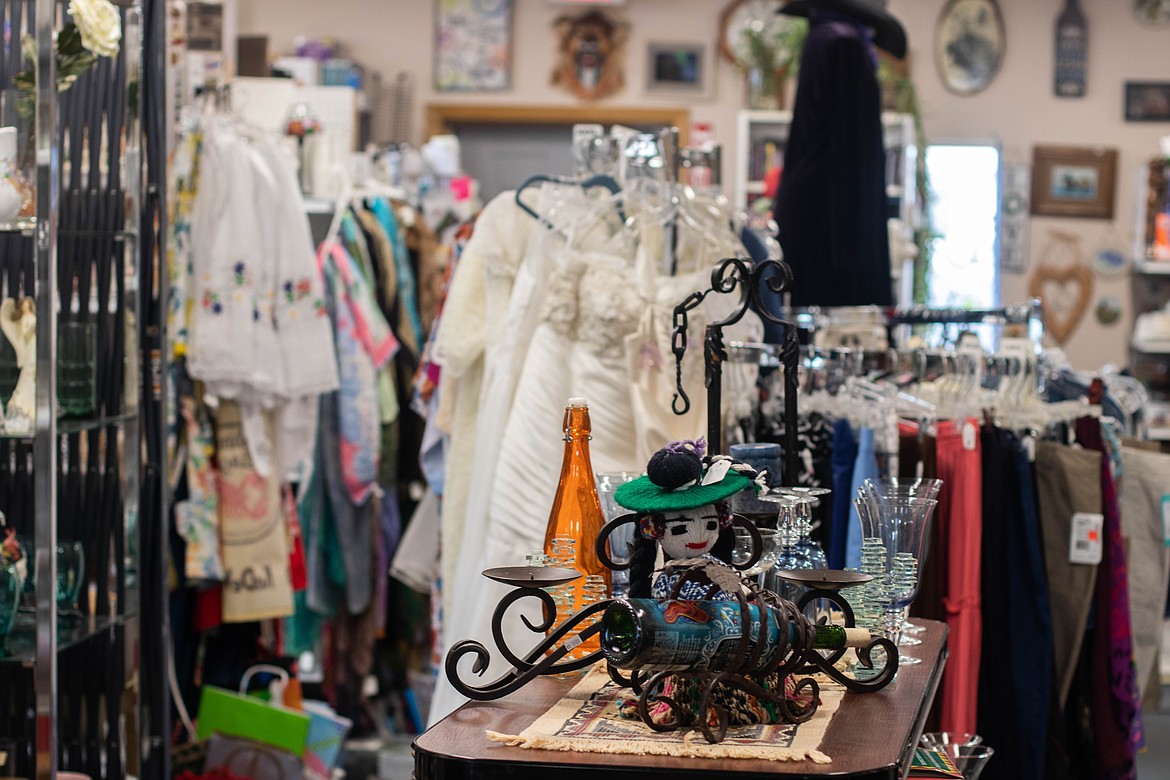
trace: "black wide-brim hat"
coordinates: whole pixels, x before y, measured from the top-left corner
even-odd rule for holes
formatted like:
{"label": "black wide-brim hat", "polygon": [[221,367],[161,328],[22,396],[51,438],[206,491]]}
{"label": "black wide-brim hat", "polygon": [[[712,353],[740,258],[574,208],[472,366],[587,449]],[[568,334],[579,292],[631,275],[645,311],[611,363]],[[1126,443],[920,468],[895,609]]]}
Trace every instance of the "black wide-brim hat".
{"label": "black wide-brim hat", "polygon": [[808,17],[814,11],[822,8],[841,12],[855,18],[873,29],[874,33],[874,44],[894,57],[900,59],[905,56],[907,49],[907,40],[905,30],[899,21],[886,10],[884,3],[879,0],[791,0],[779,9],[779,13],[795,16]]}

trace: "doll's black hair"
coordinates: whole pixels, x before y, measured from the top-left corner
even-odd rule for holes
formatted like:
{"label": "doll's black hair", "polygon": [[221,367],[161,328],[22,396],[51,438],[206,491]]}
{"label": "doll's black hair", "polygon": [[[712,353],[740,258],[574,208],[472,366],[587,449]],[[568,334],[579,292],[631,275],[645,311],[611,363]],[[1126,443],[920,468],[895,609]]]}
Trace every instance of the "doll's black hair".
{"label": "doll's black hair", "polygon": [[[630,564],[630,598],[650,598],[652,579],[658,547],[657,539],[648,539],[639,530],[635,535]],[[721,523],[721,529],[716,541],[711,550],[712,556],[726,563],[731,564],[731,555],[735,542],[735,537],[732,525]],[[713,502],[720,517],[730,517],[731,513],[730,505],[725,499]],[[661,527],[666,522],[662,513],[655,513],[646,517],[651,524]]]}

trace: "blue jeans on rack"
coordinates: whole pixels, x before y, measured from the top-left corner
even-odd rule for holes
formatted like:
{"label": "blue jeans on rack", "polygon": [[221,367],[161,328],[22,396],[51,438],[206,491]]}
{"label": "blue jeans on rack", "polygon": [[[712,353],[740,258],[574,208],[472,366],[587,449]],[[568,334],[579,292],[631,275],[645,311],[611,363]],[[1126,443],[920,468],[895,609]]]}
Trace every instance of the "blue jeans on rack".
{"label": "blue jeans on rack", "polygon": [[827,552],[830,568],[839,570],[845,568],[847,534],[850,520],[854,513],[851,492],[853,470],[857,455],[857,445],[849,422],[844,419],[837,419],[833,425],[833,440],[831,457],[833,500],[833,512],[828,537],[829,542]]}
{"label": "blue jeans on rack", "polygon": [[848,504],[850,515],[847,531],[845,555],[845,567],[850,568],[860,568],[860,553],[863,533],[859,515],[852,503],[852,499],[866,479],[878,480],[880,478],[874,445],[874,430],[870,428],[861,428],[857,448],[857,455],[853,470],[851,482],[851,490],[848,496]]}

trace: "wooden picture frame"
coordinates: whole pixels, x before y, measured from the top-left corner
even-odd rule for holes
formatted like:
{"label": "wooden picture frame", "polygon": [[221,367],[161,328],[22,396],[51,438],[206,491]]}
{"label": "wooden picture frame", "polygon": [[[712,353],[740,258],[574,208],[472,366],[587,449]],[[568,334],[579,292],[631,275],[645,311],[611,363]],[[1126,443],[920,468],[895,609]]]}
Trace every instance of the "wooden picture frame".
{"label": "wooden picture frame", "polygon": [[1033,151],[1031,190],[1031,215],[1104,219],[1113,219],[1116,187],[1117,149],[1093,147],[1036,146]]}
{"label": "wooden picture frame", "polygon": [[711,69],[709,47],[702,43],[672,43],[652,42],[647,44],[646,71],[646,93],[651,94],[662,94],[705,98],[710,97]]}
{"label": "wooden picture frame", "polygon": [[1170,82],[1127,82],[1125,84],[1125,96],[1124,117],[1126,122],[1170,122]]}

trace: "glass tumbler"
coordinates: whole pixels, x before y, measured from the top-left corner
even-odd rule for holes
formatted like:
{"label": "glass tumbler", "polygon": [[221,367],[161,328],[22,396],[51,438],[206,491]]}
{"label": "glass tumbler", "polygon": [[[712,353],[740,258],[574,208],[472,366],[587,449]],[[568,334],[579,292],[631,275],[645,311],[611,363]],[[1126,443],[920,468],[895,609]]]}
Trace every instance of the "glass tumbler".
{"label": "glass tumbler", "polygon": [[85,566],[83,549],[80,541],[62,540],[57,543],[56,551],[57,577],[57,589],[56,596],[59,616],[66,618],[79,616],[78,602],[85,574]]}
{"label": "glass tumbler", "polygon": [[[855,501],[863,526],[862,557],[864,570],[876,577],[869,587],[872,601],[883,610],[879,631],[897,645],[902,632],[903,608],[909,605],[917,595],[920,583],[919,570],[929,536],[930,521],[938,502],[934,499],[897,497],[882,498],[871,494]],[[901,653],[900,664],[919,664],[920,660]]]}
{"label": "glass tumbler", "polygon": [[63,322],[58,324],[57,397],[60,413],[69,417],[85,417],[93,415],[96,410],[96,332],[93,322]]}

